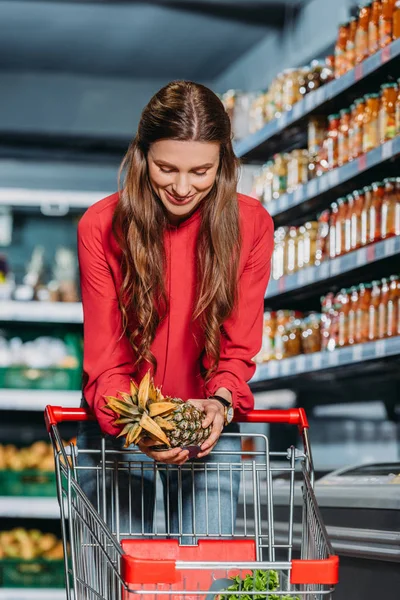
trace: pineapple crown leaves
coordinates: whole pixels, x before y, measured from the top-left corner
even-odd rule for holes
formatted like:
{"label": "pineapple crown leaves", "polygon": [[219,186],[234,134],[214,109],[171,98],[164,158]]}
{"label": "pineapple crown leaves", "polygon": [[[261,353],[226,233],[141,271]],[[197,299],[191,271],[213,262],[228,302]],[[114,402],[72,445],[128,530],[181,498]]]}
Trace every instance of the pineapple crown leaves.
{"label": "pineapple crown leaves", "polygon": [[160,389],[155,386],[148,370],[138,387],[132,379],[130,385],[130,393],[118,392],[120,397],[105,396],[107,402],[104,406],[104,410],[110,410],[118,416],[114,423],[119,426],[124,425],[118,437],[125,436],[125,448],[147,436],[170,447],[170,442],[164,430],[171,431],[175,428],[167,419],[176,409],[176,404],[163,397]]}

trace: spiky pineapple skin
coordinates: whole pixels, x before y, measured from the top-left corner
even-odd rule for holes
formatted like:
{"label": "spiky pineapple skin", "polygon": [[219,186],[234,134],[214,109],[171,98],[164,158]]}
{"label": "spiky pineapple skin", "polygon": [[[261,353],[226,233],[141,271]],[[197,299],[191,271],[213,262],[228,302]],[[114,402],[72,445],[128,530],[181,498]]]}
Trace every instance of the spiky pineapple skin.
{"label": "spiky pineapple skin", "polygon": [[175,427],[173,431],[166,433],[172,448],[184,446],[190,446],[195,445],[199,446],[211,435],[211,426],[203,429],[202,422],[204,418],[204,414],[189,402],[185,402],[177,398],[168,398],[168,400],[176,404],[177,408],[168,419]]}

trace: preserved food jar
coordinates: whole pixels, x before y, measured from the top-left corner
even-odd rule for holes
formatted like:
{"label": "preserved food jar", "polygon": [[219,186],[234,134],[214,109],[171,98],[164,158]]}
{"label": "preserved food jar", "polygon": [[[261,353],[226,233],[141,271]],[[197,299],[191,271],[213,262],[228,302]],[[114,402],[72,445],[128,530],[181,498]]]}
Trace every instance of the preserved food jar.
{"label": "preserved food jar", "polygon": [[304,243],[305,227],[301,226],[297,228],[296,249],[296,257],[297,261],[296,270],[303,268],[304,264]]}
{"label": "preserved food jar", "polygon": [[400,331],[398,331],[399,309],[400,293],[400,281],[398,275],[394,275],[390,277],[389,294],[387,308],[387,331],[386,333],[387,337],[392,337],[398,335]]}
{"label": "preserved food jar", "polygon": [[348,344],[353,345],[356,341],[356,322],[359,298],[358,293],[358,287],[354,286],[350,288],[350,297],[348,317]]}
{"label": "preserved food jar", "polygon": [[364,206],[365,200],[365,191],[362,189],[356,190],[353,193],[354,200],[351,213],[351,231],[350,235],[351,239],[351,250],[358,249],[361,245],[361,226],[362,214]]}
{"label": "preserved food jar", "polygon": [[354,209],[354,198],[353,194],[348,194],[346,197],[346,210],[344,224],[344,229],[342,237],[342,244],[344,244],[344,253],[350,252],[352,249],[351,242],[352,244],[352,220]]}
{"label": "preserved food jar", "polygon": [[396,101],[395,112],[396,131],[396,135],[400,135],[400,79],[397,81],[398,85],[398,93]]}
{"label": "preserved food jar", "polygon": [[302,346],[302,332],[301,321],[299,318],[295,318],[291,317],[286,325],[284,333],[282,338],[283,344],[283,357],[286,358],[294,356],[301,354]]}
{"label": "preserved food jar", "polygon": [[267,362],[275,358],[274,344],[275,340],[276,328],[276,314],[271,311],[266,311],[264,314],[263,341],[260,356],[261,362]]}
{"label": "preserved food jar", "polygon": [[370,211],[372,199],[372,186],[365,186],[363,189],[365,197],[364,203],[361,214],[361,246],[367,245],[369,242],[370,220],[369,219],[370,215]]}
{"label": "preserved food jar", "polygon": [[381,235],[382,239],[389,237],[400,235],[400,178],[388,178],[384,180],[385,188],[385,192],[382,204],[381,227]]}
{"label": "preserved food jar", "polygon": [[368,341],[369,337],[369,310],[371,298],[372,285],[368,283],[366,284],[362,283],[359,287],[359,298],[357,311],[356,318],[356,333],[355,337],[356,343],[363,343]]}
{"label": "preserved food jar", "polygon": [[374,0],[371,7],[371,13],[369,22],[368,35],[368,46],[369,56],[377,52],[380,46],[379,33],[379,22],[382,10],[381,0]]}
{"label": "preserved food jar", "polygon": [[368,48],[368,30],[370,18],[371,10],[371,2],[368,2],[367,4],[360,6],[358,17],[358,22],[355,37],[355,63],[358,64],[362,62],[369,55]]}
{"label": "preserved food jar", "polygon": [[348,321],[350,306],[350,291],[343,288],[340,292],[340,305],[339,314],[338,337],[338,347],[348,346]]}
{"label": "preserved food jar", "polygon": [[336,232],[338,213],[339,208],[337,202],[333,202],[331,205],[331,209],[329,225],[329,258],[332,259],[336,257]]}
{"label": "preserved food jar", "polygon": [[378,309],[378,338],[381,339],[387,337],[387,314],[389,295],[390,289],[389,284],[389,280],[385,278],[382,278],[381,283],[381,288],[380,299]]}
{"label": "preserved food jar", "polygon": [[321,297],[321,309],[322,313],[321,318],[321,350],[327,350],[330,337],[331,333],[331,325],[333,309],[333,302],[334,296],[332,291],[325,296]]}
{"label": "preserved food jar", "polygon": [[307,183],[308,177],[308,150],[293,150],[288,157],[287,170],[287,191],[290,192],[295,190],[300,185]]}
{"label": "preserved food jar", "polygon": [[308,138],[308,151],[310,155],[314,155],[318,156],[321,151],[325,137],[327,128],[326,117],[311,117],[308,122],[307,134]]}
{"label": "preserved food jar", "polygon": [[337,256],[344,254],[345,250],[345,239],[344,241],[345,233],[345,225],[347,213],[347,204],[346,199],[344,197],[337,199],[338,208],[338,212],[336,221],[335,234],[335,251]]}
{"label": "preserved food jar", "polygon": [[342,166],[348,162],[349,158],[349,133],[351,118],[351,113],[350,109],[342,109],[340,112],[340,121],[338,133],[338,167]]}
{"label": "preserved food jar", "polygon": [[380,282],[376,280],[372,282],[371,297],[368,312],[368,340],[371,341],[378,339],[379,332],[378,329],[378,312],[380,300],[381,292]]}
{"label": "preserved food jar", "polygon": [[306,267],[315,264],[316,259],[317,241],[318,231],[319,225],[318,221],[311,221],[305,223],[304,227],[303,240],[303,266]]}
{"label": "preserved food jar", "polygon": [[368,242],[373,243],[379,241],[381,238],[381,220],[383,199],[385,191],[384,183],[380,182],[374,182],[372,185],[372,197],[370,207],[368,221],[369,219],[369,235]]}
{"label": "preserved food jar", "polygon": [[381,86],[381,103],[379,115],[379,127],[380,143],[382,144],[387,141],[394,138],[396,135],[396,102],[398,94],[398,88],[396,83],[389,83]]}
{"label": "preserved food jar", "polygon": [[318,352],[321,350],[321,315],[315,313],[311,313],[303,320],[302,329],[302,349],[305,354],[308,354]]}
{"label": "preserved food jar", "polygon": [[327,209],[320,214],[318,218],[318,230],[317,235],[316,248],[315,265],[320,265],[322,261],[329,257],[329,229],[330,211]]}
{"label": "preserved food jar", "polygon": [[284,80],[283,83],[283,111],[290,110],[297,101],[301,99],[298,82],[299,75],[299,71],[295,68],[291,68],[283,71]]}
{"label": "preserved food jar", "polygon": [[393,40],[399,39],[400,37],[400,0],[396,0],[395,2],[393,15],[392,30],[392,34]]}
{"label": "preserved food jar", "polygon": [[273,189],[273,198],[275,199],[279,198],[282,194],[286,192],[287,186],[287,155],[278,154],[274,156],[273,177],[272,187]]}
{"label": "preserved food jar", "polygon": [[382,9],[379,22],[379,39],[380,47],[383,48],[391,43],[392,39],[392,26],[394,7],[394,0],[382,0]]}
{"label": "preserved food jar", "polygon": [[274,248],[272,262],[272,276],[274,280],[278,280],[284,275],[285,271],[285,240],[287,232],[288,227],[279,227],[274,234]]}
{"label": "preserved food jar", "polygon": [[359,156],[363,153],[363,141],[364,125],[365,111],[366,103],[364,98],[360,98],[355,100],[355,116],[353,124],[353,147],[352,152],[353,158],[357,158]]}
{"label": "preserved food jar", "polygon": [[347,56],[346,56],[348,37],[349,39],[350,23],[343,23],[339,25],[338,36],[336,42],[334,52],[335,60],[334,64],[335,66],[335,78],[341,77],[346,71]]}
{"label": "preserved food jar", "polygon": [[289,275],[293,273],[297,270],[297,227],[291,226],[288,233],[286,246],[287,248],[286,256],[287,258],[286,263],[285,274]]}
{"label": "preserved food jar", "polygon": [[364,113],[363,132],[363,147],[362,149],[364,153],[368,152],[379,145],[380,142],[379,137],[379,122],[380,100],[380,95],[376,93],[365,95],[366,104]]}
{"label": "preserved food jar", "polygon": [[340,121],[340,114],[332,114],[328,116],[328,133],[326,141],[327,151],[327,162],[329,170],[335,169],[338,165],[338,137]]}
{"label": "preserved food jar", "polygon": [[283,338],[285,334],[287,324],[292,317],[293,320],[294,316],[293,311],[283,310],[279,310],[276,314],[276,327],[274,343],[275,353],[275,358],[280,361],[284,356],[284,343]]}
{"label": "preserved food jar", "polygon": [[356,115],[356,106],[357,105],[353,104],[350,107],[350,119],[348,137],[348,161],[352,161],[354,157],[354,127]]}
{"label": "preserved food jar", "polygon": [[346,46],[346,50],[344,64],[343,68],[345,73],[354,68],[355,66],[355,39],[357,27],[357,19],[354,17],[350,19]]}
{"label": "preserved food jar", "polygon": [[274,169],[274,165],[273,161],[269,161],[265,164],[264,171],[264,185],[263,196],[262,200],[264,204],[267,204],[273,200],[273,191]]}
{"label": "preserved food jar", "polygon": [[331,351],[335,350],[338,346],[339,336],[339,316],[341,308],[341,295],[340,293],[335,296],[333,300],[333,304],[332,308],[330,312],[330,322],[329,337],[327,346],[327,350]]}

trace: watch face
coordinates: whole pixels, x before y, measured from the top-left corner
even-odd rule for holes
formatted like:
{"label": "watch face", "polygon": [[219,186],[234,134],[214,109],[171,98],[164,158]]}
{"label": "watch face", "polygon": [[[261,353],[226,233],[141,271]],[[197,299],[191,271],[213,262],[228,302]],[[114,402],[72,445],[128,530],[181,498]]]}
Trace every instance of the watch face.
{"label": "watch face", "polygon": [[228,423],[228,424],[232,422],[234,415],[234,411],[233,407],[229,407],[228,409],[227,407],[226,419]]}

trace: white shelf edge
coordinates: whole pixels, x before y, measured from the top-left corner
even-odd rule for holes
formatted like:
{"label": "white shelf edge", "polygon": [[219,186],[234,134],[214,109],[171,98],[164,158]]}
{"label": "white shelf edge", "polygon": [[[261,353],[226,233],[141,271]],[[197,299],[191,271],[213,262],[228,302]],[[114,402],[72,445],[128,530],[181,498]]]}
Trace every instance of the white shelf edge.
{"label": "white shelf edge", "polygon": [[0,205],[7,206],[24,206],[44,208],[52,207],[79,208],[85,209],[103,198],[108,196],[113,192],[64,190],[35,189],[2,187],[0,190]]}
{"label": "white shelf edge", "polygon": [[66,600],[66,592],[64,589],[54,588],[55,589],[49,588],[0,588],[0,600]]}
{"label": "white shelf edge", "polygon": [[78,390],[66,391],[68,390],[36,390],[8,389],[2,388],[0,391],[0,410],[14,410],[37,411],[44,410],[45,406],[49,404],[66,407],[80,407],[81,392]]}
{"label": "white shelf edge", "polygon": [[79,324],[83,322],[83,311],[81,302],[49,302],[29,301],[25,302],[21,301],[2,301],[0,308],[0,321],[44,322],[55,323],[77,323]]}
{"label": "white shelf edge", "polygon": [[28,497],[6,496],[0,496],[0,517],[7,517],[12,518],[14,517],[56,519],[60,518],[60,511],[56,497]]}

